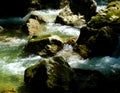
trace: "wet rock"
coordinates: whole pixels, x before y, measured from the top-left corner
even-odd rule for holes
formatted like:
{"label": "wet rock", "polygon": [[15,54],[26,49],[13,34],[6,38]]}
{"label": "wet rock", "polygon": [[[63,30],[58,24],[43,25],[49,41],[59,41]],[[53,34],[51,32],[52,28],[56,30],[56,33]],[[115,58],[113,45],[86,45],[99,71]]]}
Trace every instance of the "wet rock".
{"label": "wet rock", "polygon": [[73,72],[73,71],[63,57],[59,56],[56,56],[56,57],[43,60],[39,61],[40,62],[35,65],[30,67],[25,70],[24,79],[25,83],[28,88],[30,88],[31,91],[33,91],[33,93],[39,92],[42,93],[66,93],[69,89],[69,83],[70,83]]}
{"label": "wet rock", "polygon": [[34,36],[29,40],[27,45],[25,46],[25,50],[26,52],[38,54],[42,56],[51,56],[58,52],[58,51],[62,49],[63,45],[63,41],[59,36],[55,35],[43,35],[41,36],[35,36],[34,38]]}
{"label": "wet rock", "polygon": [[46,30],[45,22],[41,21],[38,19],[30,18],[26,24],[22,26],[22,28],[23,32],[24,32],[30,36],[30,37],[35,36],[39,36],[42,32]]}
{"label": "wet rock", "polygon": [[120,13],[119,15],[120,9],[120,2],[116,1],[114,2],[112,2],[108,4],[106,9],[98,13],[96,16],[92,17],[92,19],[88,22],[88,26],[94,28],[98,28],[98,29],[104,26],[108,26],[114,30],[115,32],[119,33],[120,27],[119,28],[120,22]]}
{"label": "wet rock", "polygon": [[78,26],[83,26],[81,25],[85,24],[86,20],[85,22],[84,16],[80,15],[74,15],[70,9],[69,6],[68,6],[64,7],[64,8],[58,15],[56,19],[55,23],[60,23],[64,25]]}
{"label": "wet rock", "polygon": [[74,77],[74,83],[75,81],[74,85],[72,85],[73,90],[74,88],[74,93],[106,93],[107,89],[106,87],[107,83],[106,78],[103,74],[98,71],[94,70],[91,70],[77,69],[78,68],[74,69],[75,76]]}
{"label": "wet rock", "polygon": [[71,0],[70,4],[70,8],[74,14],[76,14],[81,13],[79,14],[84,15],[87,22],[90,20],[92,16],[96,15],[96,11],[97,5],[95,1],[93,0]]}
{"label": "wet rock", "polygon": [[99,29],[97,29],[86,27],[81,28],[81,33],[77,41],[78,46],[77,44],[74,48],[74,50],[78,52],[79,50],[80,55],[84,58],[99,56],[111,56],[112,54],[115,50],[117,46],[118,42],[118,36],[116,34],[110,27],[106,26],[104,27],[103,27]]}
{"label": "wet rock", "polygon": [[115,50],[117,46],[118,42],[118,36],[120,29],[120,13],[119,15],[120,9],[120,2],[116,1],[114,2],[110,2],[107,7],[107,8],[99,12],[96,16],[92,17],[90,21],[88,22],[86,26],[81,28],[81,33],[77,42],[78,46],[74,48],[76,49],[75,50],[79,51],[79,52],[84,58],[98,56],[111,56]]}

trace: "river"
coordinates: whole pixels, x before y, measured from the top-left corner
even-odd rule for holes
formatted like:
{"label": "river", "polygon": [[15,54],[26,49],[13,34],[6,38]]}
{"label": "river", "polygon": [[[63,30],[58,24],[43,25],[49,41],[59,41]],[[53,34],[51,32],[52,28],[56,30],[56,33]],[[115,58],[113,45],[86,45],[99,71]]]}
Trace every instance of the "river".
{"label": "river", "polygon": [[[4,91],[18,91],[13,93],[26,93],[24,89],[24,70],[28,67],[35,64],[35,63],[43,57],[36,55],[32,54],[27,56],[23,56],[23,50],[26,43],[27,45],[28,38],[27,36],[23,34],[21,35],[20,31],[16,30],[16,31],[11,30],[9,31],[5,31],[4,33],[0,33],[0,93],[5,93]],[[116,53],[118,54],[118,57],[111,57],[107,56],[101,57],[95,57],[91,59],[82,59],[80,55],[73,51],[72,45],[66,44],[61,51],[58,52],[57,55],[61,55],[65,57],[70,66],[74,68],[78,68],[87,69],[98,70],[104,74],[107,74],[111,72],[114,73],[116,69],[120,69],[120,58],[118,53],[117,52],[119,50],[119,46],[115,52],[115,53],[114,56]],[[49,23],[46,24],[47,27],[46,32],[49,33],[58,34],[64,37],[69,37],[71,36],[78,37],[80,33],[79,29],[69,26],[58,24],[53,23],[54,17],[55,19],[57,12],[58,14],[58,10],[43,10],[39,11],[34,11],[34,13],[37,13],[43,15],[49,20]],[[100,6],[99,8],[98,6],[98,11],[101,11],[99,10],[103,8],[106,6]],[[10,33],[7,33],[11,31],[11,35]],[[11,93],[13,92],[9,92]]]}

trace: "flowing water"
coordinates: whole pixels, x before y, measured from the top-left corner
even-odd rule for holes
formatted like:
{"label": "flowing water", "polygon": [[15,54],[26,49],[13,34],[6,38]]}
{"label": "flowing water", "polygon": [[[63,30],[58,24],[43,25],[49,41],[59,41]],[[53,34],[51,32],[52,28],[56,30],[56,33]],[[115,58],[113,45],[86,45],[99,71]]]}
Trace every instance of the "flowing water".
{"label": "flowing water", "polygon": [[[43,57],[40,57],[40,56],[32,54],[27,56],[23,56],[23,51],[24,47],[28,40],[28,37],[25,35],[21,35],[20,31],[16,31],[11,31],[11,34],[6,33],[8,32],[8,31],[0,33],[0,93],[5,93],[4,90],[16,91],[19,93],[25,93],[27,92],[23,92],[24,88],[22,87],[24,84],[24,80],[23,82],[24,76],[24,70],[28,67],[35,64],[35,63]],[[104,74],[108,74],[109,72],[116,73],[116,69],[120,69],[120,60],[119,53],[117,53],[117,50],[119,50],[119,46],[114,55],[117,54],[118,57],[111,57],[107,56],[101,57],[97,57],[90,59],[82,59],[80,55],[73,51],[72,45],[66,44],[61,51],[58,52],[57,55],[61,55],[65,57],[70,66],[74,68],[80,68],[85,69],[98,70],[102,72]],[[80,33],[79,29],[69,26],[58,24],[53,23],[55,18],[56,13],[58,13],[58,11],[56,10],[46,10],[48,11],[42,10],[44,11],[35,11],[34,13],[43,15],[49,19],[49,22],[46,24],[47,28],[45,32],[46,33],[50,33],[59,35],[63,37],[78,37]]]}

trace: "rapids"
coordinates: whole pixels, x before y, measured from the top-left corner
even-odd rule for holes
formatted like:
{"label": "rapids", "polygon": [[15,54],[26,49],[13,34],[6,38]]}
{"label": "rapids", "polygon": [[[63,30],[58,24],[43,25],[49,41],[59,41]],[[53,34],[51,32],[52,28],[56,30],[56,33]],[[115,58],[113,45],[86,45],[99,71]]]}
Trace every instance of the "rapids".
{"label": "rapids", "polygon": [[[11,35],[4,33],[0,33],[0,93],[2,93],[3,90],[8,89],[18,90],[18,93],[23,93],[24,88],[20,88],[22,87],[24,83],[23,80],[24,70],[28,67],[35,64],[38,60],[43,59],[40,56],[32,54],[27,56],[23,56],[23,51],[24,47],[28,40],[27,36],[23,35],[24,36],[16,36],[16,33],[12,33],[12,35]],[[119,50],[120,52],[119,45],[115,52],[113,57],[106,56],[100,57],[95,57],[91,59],[85,59],[84,61],[80,55],[73,51],[72,45],[66,44],[61,51],[58,52],[57,55],[60,55],[64,57],[72,68],[80,68],[85,69],[98,70],[104,74],[107,74],[111,72],[114,73],[116,73],[116,69],[120,69],[120,59],[119,54],[117,51]],[[47,28],[45,32],[46,33],[50,33],[59,35],[63,37],[69,37],[71,36],[78,37],[80,33],[79,29],[69,26],[59,24],[55,24],[54,21],[57,13],[59,13],[59,10],[43,10],[39,11],[33,11],[32,13],[36,14],[40,14],[47,18],[49,22],[46,24]],[[29,16],[29,14],[22,19],[26,21]],[[98,9],[99,11],[105,7],[103,6],[97,8],[100,8]],[[17,32],[17,34],[20,34],[19,31],[11,31],[13,32]],[[117,58],[116,56],[117,53]],[[12,21],[14,21],[13,19]],[[15,21],[17,21],[16,19]]]}

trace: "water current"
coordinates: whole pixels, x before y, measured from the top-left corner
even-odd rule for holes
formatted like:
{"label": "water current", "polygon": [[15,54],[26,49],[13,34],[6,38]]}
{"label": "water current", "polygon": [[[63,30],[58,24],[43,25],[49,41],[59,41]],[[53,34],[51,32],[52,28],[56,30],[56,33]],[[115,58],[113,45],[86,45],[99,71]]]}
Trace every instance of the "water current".
{"label": "water current", "polygon": [[[11,29],[11,34],[8,34],[7,31],[3,33],[0,33],[0,93],[1,93],[5,90],[18,90],[18,93],[23,93],[23,89],[22,87],[24,84],[23,78],[24,72],[25,69],[30,66],[35,64],[36,62],[42,58],[42,57],[33,54],[23,57],[23,51],[24,47],[28,40],[28,37],[25,35],[19,35],[21,34],[20,31],[12,31]],[[118,55],[118,57],[111,57],[107,56],[101,57],[95,57],[91,59],[82,59],[80,55],[73,51],[72,45],[66,44],[61,51],[58,52],[57,55],[61,55],[64,56],[71,67],[76,68],[88,69],[97,70],[101,71],[103,74],[107,74],[110,72],[116,73],[115,72],[116,69],[120,69],[120,60],[119,53],[117,53]],[[50,21],[46,24],[47,28],[45,32],[48,33],[58,34],[64,37],[72,37],[70,36],[78,37],[80,33],[79,29],[69,26],[58,24],[53,23],[54,20],[59,10],[43,10],[39,11],[34,11],[34,13],[43,15],[45,17]],[[102,6],[100,6],[98,10],[99,11]],[[118,49],[119,51],[119,47],[118,45]],[[104,6],[103,7],[104,9]]]}

